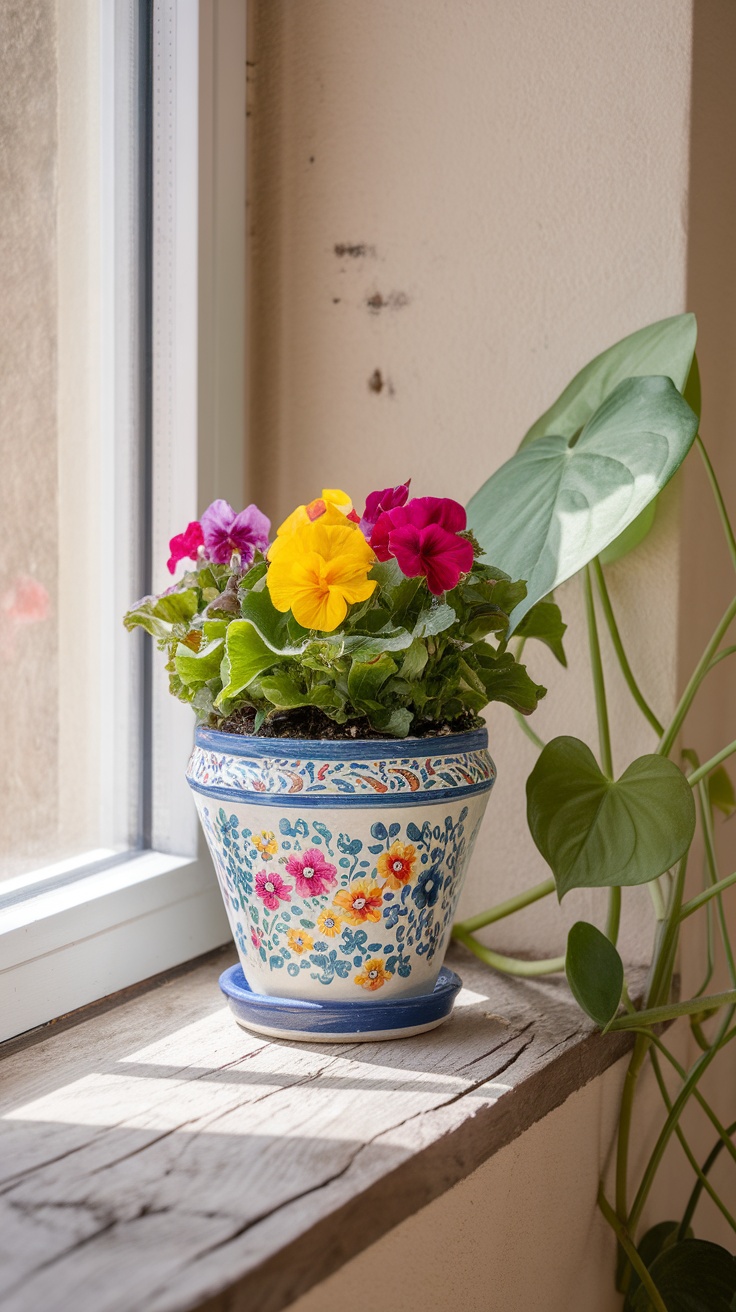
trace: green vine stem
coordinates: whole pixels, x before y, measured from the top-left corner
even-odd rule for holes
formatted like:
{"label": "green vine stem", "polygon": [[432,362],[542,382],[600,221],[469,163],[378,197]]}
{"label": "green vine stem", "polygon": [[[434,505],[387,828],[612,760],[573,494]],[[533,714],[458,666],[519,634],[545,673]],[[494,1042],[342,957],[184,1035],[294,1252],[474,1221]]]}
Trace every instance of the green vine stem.
{"label": "green vine stem", "polygon": [[[592,584],[592,573],[589,564],[584,570],[584,587],[591,667],[595,698],[598,727],[601,768],[611,781],[614,777],[610,730],[603,669]],[[610,941],[615,945],[619,934],[621,911],[621,888],[610,888],[609,893],[609,904],[605,932]]]}
{"label": "green vine stem", "polygon": [[[693,1091],[693,1096],[713,1126],[722,1142],[736,1163],[736,1147],[733,1143],[727,1131],[696,1085]],[[657,1035],[649,1035],[650,1042],[657,1050],[667,1060],[683,1082],[687,1079],[688,1073]]]}
{"label": "green vine stem", "polygon": [[[736,1233],[736,1221],[710,1182],[707,1178],[707,1171],[712,1163],[709,1158],[702,1171],[679,1123],[675,1125],[675,1134],[692,1169],[697,1177],[695,1203],[692,1208],[693,1213],[701,1190],[705,1189],[731,1229]],[[658,1086],[668,1114],[672,1111],[672,1100],[669,1095],[662,1073],[657,1052],[651,1051],[650,1058]],[[679,1237],[684,1238],[685,1234],[681,1223]],[[719,1151],[724,1145],[719,1138],[717,1146]],[[689,1223],[689,1217],[684,1229]]]}
{"label": "green vine stem", "polygon": [[693,1014],[699,1014],[705,1010],[716,1010],[723,1006],[730,1006],[736,1003],[736,988],[716,994],[707,995],[681,1002],[649,1008],[636,1012],[632,1015],[624,1015],[617,1017],[608,1024],[606,1032],[625,1030],[648,1030],[653,1026]]}
{"label": "green vine stem", "polygon": [[529,978],[565,971],[565,956],[542,960],[525,960],[499,954],[477,942],[471,934],[464,932],[456,925],[452,935],[486,964],[498,971],[518,977]]}
{"label": "green vine stem", "polygon": [[517,711],[513,711],[514,716],[525,735],[534,745],[540,752],[545,746],[544,741],[539,737],[523,715]]}
{"label": "green vine stem", "polygon": [[695,441],[705,467],[726,539],[730,556],[734,569],[736,569],[736,540],[717,478],[711,462],[699,433]]}
{"label": "green vine stem", "polygon": [[671,720],[657,748],[658,755],[669,756],[683,722],[723,637],[727,631],[736,615],[736,597],[734,597],[721,618],[682,695]]}
{"label": "green vine stem", "polygon": [[634,700],[656,733],[660,738],[664,733],[664,728],[644,697],[636,681],[624,649],[612,606],[600,559],[595,557],[593,564],[599,596],[613,646],[624,678]]}
{"label": "green vine stem", "polygon": [[697,784],[721,764],[730,756],[736,752],[736,740],[733,741],[687,776],[689,784],[694,787]]}
{"label": "green vine stem", "polygon": [[[698,1177],[685,1210],[678,1232],[678,1240],[684,1238],[691,1223],[702,1189],[705,1188],[717,1204],[724,1210],[707,1179],[707,1174],[714,1164],[724,1145],[723,1140],[719,1138],[704,1163],[702,1169],[695,1167]],[[736,1121],[726,1129],[726,1133],[731,1137],[736,1131]],[[730,1217],[730,1213],[726,1213],[726,1218],[735,1230],[736,1222]]]}
{"label": "green vine stem", "polygon": [[627,1229],[609,1203],[601,1186],[598,1193],[598,1206],[616,1234],[620,1244],[642,1284],[647,1291],[654,1312],[667,1312],[667,1308],[662,1299],[653,1281],[645,1264],[639,1255]]}
{"label": "green vine stem", "polygon": [[736,871],[730,875],[718,881],[683,905],[680,914],[680,919],[684,920],[709,902],[715,897],[719,897],[723,891],[736,883]]}
{"label": "green vine stem", "polygon": [[554,892],[556,887],[554,878],[550,878],[524,892],[516,895],[477,915],[455,923],[453,930],[453,937],[457,937],[458,933],[473,934],[483,927],[496,922],[530,905]]}

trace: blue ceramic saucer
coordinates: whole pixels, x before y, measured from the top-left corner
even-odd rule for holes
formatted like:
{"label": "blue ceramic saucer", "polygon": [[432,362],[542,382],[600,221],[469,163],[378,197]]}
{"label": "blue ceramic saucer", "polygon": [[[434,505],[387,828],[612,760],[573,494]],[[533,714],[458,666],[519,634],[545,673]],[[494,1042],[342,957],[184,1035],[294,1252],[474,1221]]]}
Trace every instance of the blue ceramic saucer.
{"label": "blue ceramic saucer", "polygon": [[372,1041],[412,1036],[435,1028],[448,1018],[462,984],[460,976],[443,966],[433,990],[423,995],[385,1000],[346,1002],[316,1002],[256,994],[250,988],[238,963],[220,975],[219,983],[239,1024],[252,1031],[272,1037],[299,1041],[330,1042]]}

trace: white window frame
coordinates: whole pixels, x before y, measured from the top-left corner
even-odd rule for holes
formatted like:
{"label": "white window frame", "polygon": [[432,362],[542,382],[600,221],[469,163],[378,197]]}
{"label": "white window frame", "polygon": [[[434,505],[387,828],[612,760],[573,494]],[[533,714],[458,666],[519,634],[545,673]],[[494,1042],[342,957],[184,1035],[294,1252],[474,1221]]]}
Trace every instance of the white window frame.
{"label": "white window frame", "polygon": [[[153,0],[152,49],[153,157],[151,379],[148,401],[152,429],[150,510],[155,592],[168,585],[165,566],[167,540],[218,495],[238,502],[244,489],[246,0]],[[183,774],[194,731],[192,712],[169,696],[161,660],[154,650],[148,728],[138,749],[150,753],[150,811],[143,850],[133,853],[93,852],[0,886],[6,904],[0,911],[0,1040],[17,1035],[223,944],[230,936],[220,894]],[[126,78],[125,30],[139,0],[98,0],[103,54],[114,40],[116,73],[103,92],[101,155],[110,160],[120,113],[120,86]],[[109,424],[121,426],[117,391],[120,372],[112,322],[103,326],[102,375]],[[135,245],[123,233],[103,253],[103,277],[134,278]],[[123,608],[135,599],[114,597],[104,623],[120,625]],[[103,204],[119,205],[115,190],[124,180],[106,177]],[[108,492],[115,495],[116,470],[107,470]]]}

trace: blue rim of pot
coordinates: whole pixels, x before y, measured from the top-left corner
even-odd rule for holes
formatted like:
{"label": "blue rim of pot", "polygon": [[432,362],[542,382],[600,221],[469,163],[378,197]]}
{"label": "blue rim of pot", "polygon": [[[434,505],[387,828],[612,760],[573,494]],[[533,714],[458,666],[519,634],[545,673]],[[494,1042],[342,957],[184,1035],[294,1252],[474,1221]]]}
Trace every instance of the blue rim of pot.
{"label": "blue rim of pot", "polygon": [[[233,734],[201,727],[195,729],[195,745],[221,754],[289,759],[299,758],[358,761],[363,760],[404,759],[422,756],[433,756],[488,749],[488,731],[485,727],[467,732],[430,737],[341,740],[300,739],[292,738],[266,738]],[[451,789],[450,793],[455,794],[459,790]]]}

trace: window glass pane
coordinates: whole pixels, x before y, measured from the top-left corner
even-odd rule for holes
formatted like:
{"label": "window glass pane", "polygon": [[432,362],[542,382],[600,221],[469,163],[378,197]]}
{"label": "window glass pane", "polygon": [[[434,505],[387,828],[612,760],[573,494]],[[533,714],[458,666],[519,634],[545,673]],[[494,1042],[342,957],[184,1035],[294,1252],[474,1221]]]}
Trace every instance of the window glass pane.
{"label": "window glass pane", "polygon": [[[0,766],[0,879],[24,876],[72,857],[122,851],[138,842],[140,806],[140,646],[126,635],[119,619],[142,579],[137,543],[140,536],[139,402],[136,327],[140,308],[136,264],[140,221],[136,178],[139,153],[136,85],[137,5],[117,0],[17,0],[0,6],[0,443],[3,461],[0,482],[0,718],[4,728]],[[128,56],[121,76],[121,53]]]}

